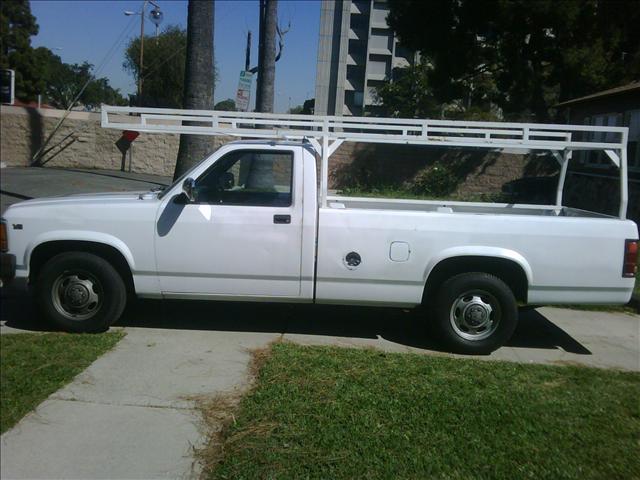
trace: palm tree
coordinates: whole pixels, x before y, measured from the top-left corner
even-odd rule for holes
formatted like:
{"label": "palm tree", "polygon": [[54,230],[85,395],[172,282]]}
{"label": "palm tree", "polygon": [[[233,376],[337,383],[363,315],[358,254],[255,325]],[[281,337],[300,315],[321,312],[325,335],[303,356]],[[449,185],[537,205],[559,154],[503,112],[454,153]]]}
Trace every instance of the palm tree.
{"label": "palm tree", "polygon": [[[213,38],[214,28],[214,14],[215,8],[213,0],[189,0],[188,5],[187,36],[187,45],[183,105],[185,109],[213,109],[214,78]],[[180,138],[178,156],[174,173],[174,179],[178,177],[192,166],[202,160],[213,149],[213,137],[198,135],[183,134]]]}
{"label": "palm tree", "polygon": [[277,30],[277,0],[260,0],[260,39],[256,106],[257,112],[273,112],[274,108],[274,91],[275,73],[276,51],[275,42]]}

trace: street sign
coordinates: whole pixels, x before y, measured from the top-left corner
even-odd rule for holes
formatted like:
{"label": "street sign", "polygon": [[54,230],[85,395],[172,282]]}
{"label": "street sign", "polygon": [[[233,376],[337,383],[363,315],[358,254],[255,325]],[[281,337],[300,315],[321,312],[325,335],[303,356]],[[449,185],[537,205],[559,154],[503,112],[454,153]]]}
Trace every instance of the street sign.
{"label": "street sign", "polygon": [[139,132],[130,130],[124,130],[121,137],[115,142],[115,144],[122,154],[121,167],[121,171],[125,171],[126,157],[127,150],[130,152],[130,158],[129,171],[131,171],[132,156],[130,148],[134,140],[139,136]]}
{"label": "street sign", "polygon": [[251,72],[242,70],[240,73],[238,86],[235,103],[237,111],[248,111],[250,102],[251,87],[253,75]]}

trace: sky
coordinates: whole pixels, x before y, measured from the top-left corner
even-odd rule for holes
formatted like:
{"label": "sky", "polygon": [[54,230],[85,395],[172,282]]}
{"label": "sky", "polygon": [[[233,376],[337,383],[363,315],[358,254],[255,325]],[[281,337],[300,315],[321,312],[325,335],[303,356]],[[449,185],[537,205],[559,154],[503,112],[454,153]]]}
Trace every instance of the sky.
{"label": "sky", "polygon": [[[136,93],[136,80],[122,68],[126,44],[140,35],[140,16],[125,16],[124,11],[141,11],[143,1],[136,0],[31,0],[31,10],[39,26],[39,34],[31,38],[33,47],[48,47],[66,63],[80,63],[87,61],[97,67],[104,63],[97,76],[109,78],[111,85],[125,94]],[[285,112],[291,107],[302,104],[305,99],[314,97],[320,11],[320,0],[279,0],[278,5],[279,24],[286,28],[290,21],[291,27],[285,38],[285,45],[282,58],[276,63],[275,112]],[[244,67],[247,31],[252,30],[252,67],[257,63],[258,39],[258,0],[216,0],[214,35],[215,59],[219,77],[215,90],[215,102],[235,97],[239,74]],[[187,16],[187,0],[156,0],[164,14],[163,27],[176,24],[186,28]],[[155,27],[149,20],[145,20],[145,34],[155,32]],[[255,80],[251,100],[253,106],[255,98]]]}

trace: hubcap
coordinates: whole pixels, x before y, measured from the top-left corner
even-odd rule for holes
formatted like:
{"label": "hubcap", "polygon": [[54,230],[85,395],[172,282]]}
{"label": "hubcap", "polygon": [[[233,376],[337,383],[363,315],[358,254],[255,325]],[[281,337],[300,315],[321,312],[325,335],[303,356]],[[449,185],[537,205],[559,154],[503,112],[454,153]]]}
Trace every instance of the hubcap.
{"label": "hubcap", "polygon": [[476,341],[484,339],[493,334],[497,328],[500,318],[500,310],[498,302],[492,295],[487,292],[477,291],[466,292],[458,297],[453,303],[450,314],[450,319],[453,330],[461,337],[467,340]]}
{"label": "hubcap", "polygon": [[102,298],[103,294],[101,284],[94,276],[84,272],[65,272],[57,278],[53,284],[51,294],[53,305],[60,314],[71,320],[79,321],[89,319],[98,312],[102,305]]}

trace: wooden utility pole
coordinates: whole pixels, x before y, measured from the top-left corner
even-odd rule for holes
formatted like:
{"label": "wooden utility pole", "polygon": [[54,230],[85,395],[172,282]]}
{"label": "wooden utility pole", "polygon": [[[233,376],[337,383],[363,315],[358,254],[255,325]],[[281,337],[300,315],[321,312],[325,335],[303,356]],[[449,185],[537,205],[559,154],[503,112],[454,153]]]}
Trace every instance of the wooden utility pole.
{"label": "wooden utility pole", "polygon": [[250,69],[251,46],[251,44],[252,34],[250,30],[247,33],[247,40],[245,56],[245,71],[249,71]]}

